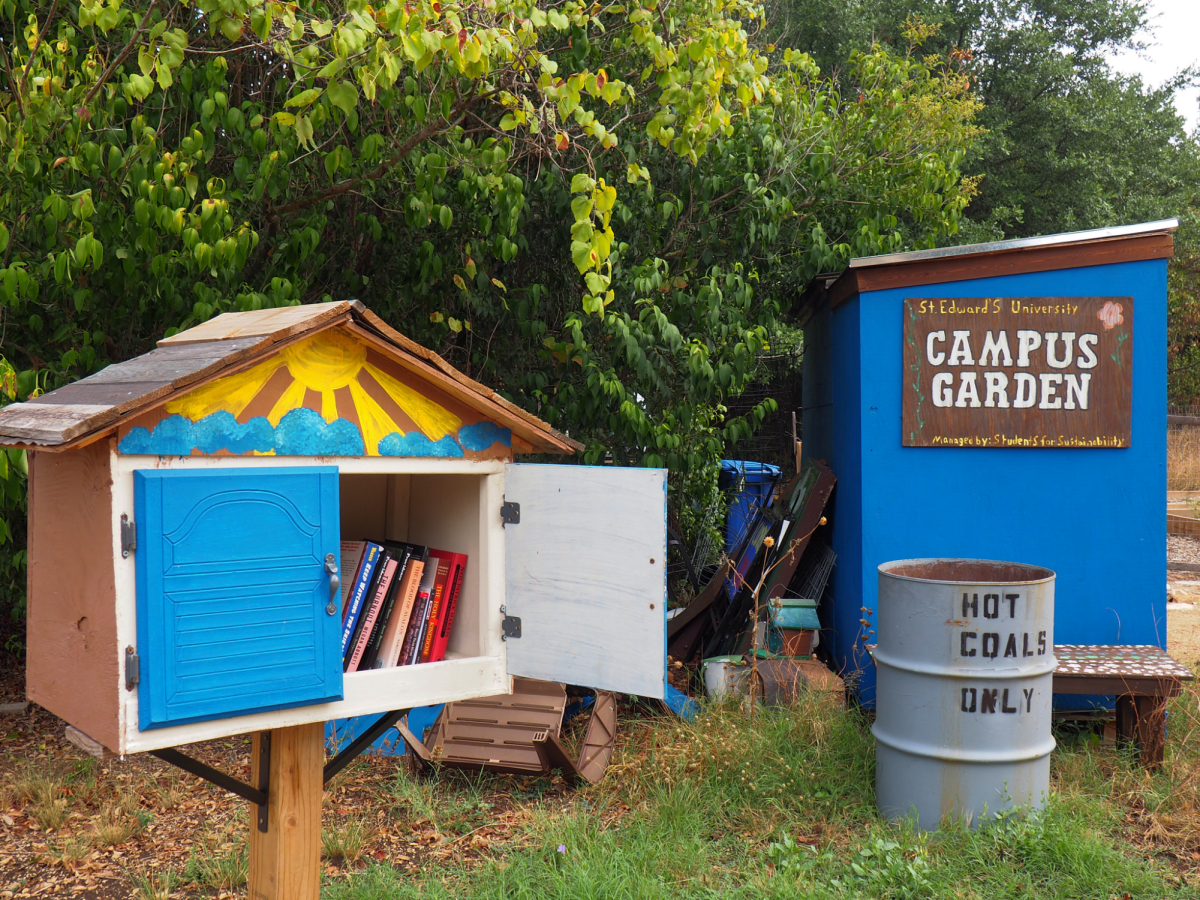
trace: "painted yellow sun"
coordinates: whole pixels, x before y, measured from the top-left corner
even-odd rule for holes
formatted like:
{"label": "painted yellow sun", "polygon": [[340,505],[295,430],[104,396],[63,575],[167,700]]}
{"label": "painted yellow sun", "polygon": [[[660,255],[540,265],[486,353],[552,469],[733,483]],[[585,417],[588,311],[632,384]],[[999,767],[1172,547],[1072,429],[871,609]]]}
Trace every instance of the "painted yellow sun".
{"label": "painted yellow sun", "polygon": [[456,434],[463,423],[458,417],[367,361],[366,346],[334,328],[317,334],[284,348],[279,354],[243,372],[221,378],[165,405],[167,412],[181,415],[196,423],[213,412],[224,411],[238,417],[281,368],[286,368],[292,379],[266,416],[272,426],[277,426],[286,413],[303,406],[306,392],[310,390],[321,395],[321,416],[329,423],[339,418],[335,390],[348,387],[368,455],[378,455],[378,442],[391,433],[405,434],[403,430],[363,386],[364,373],[378,384],[430,441],[437,442],[447,435]]}

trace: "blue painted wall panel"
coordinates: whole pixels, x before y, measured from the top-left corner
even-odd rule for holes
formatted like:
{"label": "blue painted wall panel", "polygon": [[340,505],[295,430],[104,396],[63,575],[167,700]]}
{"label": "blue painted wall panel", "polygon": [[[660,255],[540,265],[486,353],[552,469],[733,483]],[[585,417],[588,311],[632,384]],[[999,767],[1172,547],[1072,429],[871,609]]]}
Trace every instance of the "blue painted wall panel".
{"label": "blue painted wall panel", "polygon": [[[834,447],[831,463],[838,480],[834,546],[839,555],[835,578],[834,643],[837,659],[854,667],[862,606],[875,610],[878,564],[909,557],[944,556],[1002,559],[1044,565],[1057,572],[1055,638],[1058,643],[1142,643],[1165,646],[1166,334],[1166,261],[1157,260],[965,281],[867,293],[833,311]],[[1134,324],[1132,439],[1130,448],[1098,450],[907,448],[901,446],[902,311],[905,297],[1045,297],[1050,296],[1133,296]],[[862,675],[863,701],[873,699],[873,668]]]}
{"label": "blue painted wall panel", "polygon": [[139,546],[136,551],[138,651],[140,656],[139,727],[145,729],[335,700],[342,698],[342,675],[339,648],[340,616],[325,611],[330,599],[329,575],[324,569],[325,554],[339,558],[338,468],[334,467],[206,470],[202,471],[138,471],[134,477]]}

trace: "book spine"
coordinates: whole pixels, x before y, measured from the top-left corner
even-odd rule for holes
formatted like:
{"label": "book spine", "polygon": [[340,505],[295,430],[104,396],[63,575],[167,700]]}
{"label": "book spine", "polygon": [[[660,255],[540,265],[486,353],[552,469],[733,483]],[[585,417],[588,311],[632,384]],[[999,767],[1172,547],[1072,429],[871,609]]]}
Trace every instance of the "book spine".
{"label": "book spine", "polygon": [[416,643],[419,632],[420,618],[429,600],[429,592],[422,589],[418,595],[402,647],[398,665],[412,665],[413,648]]}
{"label": "book spine", "polygon": [[385,631],[395,605],[397,590],[401,582],[403,573],[412,555],[411,548],[405,548],[395,551],[399,554],[388,588],[358,667],[359,671],[372,668],[377,657]]}
{"label": "book spine", "polygon": [[349,608],[348,599],[357,579],[366,547],[366,541],[342,541],[340,551],[341,583],[340,590],[341,616],[344,623]]}
{"label": "book spine", "polygon": [[362,605],[375,569],[381,548],[374,544],[368,544],[358,574],[351,596],[347,614],[343,623],[341,646],[341,652],[344,657],[361,614]]}
{"label": "book spine", "polygon": [[345,670],[356,648],[364,627],[370,607],[387,562],[390,557],[385,549],[381,547],[377,557],[374,572],[366,590],[357,623],[348,643],[347,648],[343,655],[343,670]]}
{"label": "book spine", "polygon": [[431,599],[436,571],[436,564],[431,560],[428,561],[420,583],[416,604],[408,628],[400,659],[400,665],[408,665],[416,662],[422,628],[422,622],[428,614],[429,604]]}
{"label": "book spine", "polygon": [[362,630],[351,658],[345,669],[346,673],[357,671],[368,645],[383,604],[391,585],[397,565],[397,561],[389,557],[385,563],[381,576],[378,581],[375,592],[365,618]]}
{"label": "book spine", "polygon": [[464,578],[467,561],[467,556],[460,554],[454,554],[451,574],[448,580],[448,593],[440,623],[434,636],[431,650],[430,661],[442,661],[445,656]]}
{"label": "book spine", "polygon": [[376,667],[394,667],[400,663],[404,641],[417,597],[420,583],[426,563],[423,555],[416,555],[410,562],[399,589],[400,593],[376,660]]}
{"label": "book spine", "polygon": [[435,584],[430,606],[430,612],[423,625],[424,630],[420,644],[419,662],[424,663],[431,661],[432,642],[446,597],[450,565],[447,559],[438,558]]}

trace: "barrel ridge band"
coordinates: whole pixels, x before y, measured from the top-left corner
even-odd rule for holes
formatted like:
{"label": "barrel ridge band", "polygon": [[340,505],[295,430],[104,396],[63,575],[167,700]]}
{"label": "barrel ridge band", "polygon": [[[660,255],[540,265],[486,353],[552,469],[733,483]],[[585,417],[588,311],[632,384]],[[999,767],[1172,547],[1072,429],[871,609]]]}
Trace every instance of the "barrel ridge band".
{"label": "barrel ridge band", "polygon": [[877,741],[890,748],[913,756],[959,762],[1001,763],[1031,761],[1049,755],[1056,745],[1054,738],[1050,737],[1047,741],[1031,747],[1014,748],[1008,751],[986,750],[951,750],[945,747],[936,752],[931,752],[924,745],[880,733],[877,725],[873,725],[871,730]]}
{"label": "barrel ridge band", "polygon": [[877,665],[881,663],[894,669],[926,675],[964,679],[1011,679],[1039,677],[1054,673],[1057,667],[1057,660],[1051,653],[1046,661],[1037,668],[1017,669],[1011,667],[992,669],[976,669],[962,670],[943,668],[932,664],[910,663],[900,663],[890,658],[886,652],[881,652],[878,645],[871,656]]}

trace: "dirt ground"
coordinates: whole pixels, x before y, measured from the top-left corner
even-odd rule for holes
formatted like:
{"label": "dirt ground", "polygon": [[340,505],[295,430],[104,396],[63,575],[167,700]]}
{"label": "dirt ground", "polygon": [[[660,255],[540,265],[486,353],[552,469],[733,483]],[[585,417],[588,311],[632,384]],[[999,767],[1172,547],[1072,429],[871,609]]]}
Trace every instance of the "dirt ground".
{"label": "dirt ground", "polygon": [[1171,564],[1200,564],[1200,538],[1172,535],[1168,537],[1167,624],[1168,652],[1179,661],[1190,664],[1200,663],[1200,571],[1188,571],[1175,568]]}

